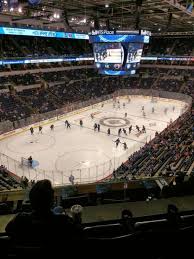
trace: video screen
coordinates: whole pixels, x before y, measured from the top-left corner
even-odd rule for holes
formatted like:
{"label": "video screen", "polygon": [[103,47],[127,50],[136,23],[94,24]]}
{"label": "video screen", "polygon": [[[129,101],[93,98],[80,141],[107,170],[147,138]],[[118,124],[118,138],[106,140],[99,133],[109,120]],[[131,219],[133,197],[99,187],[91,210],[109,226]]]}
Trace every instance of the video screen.
{"label": "video screen", "polygon": [[95,62],[102,63],[110,63],[123,64],[124,58],[124,50],[121,43],[95,43],[94,46],[94,54]]}
{"label": "video screen", "polygon": [[139,43],[129,43],[128,50],[127,63],[140,63],[143,51],[143,44]]}

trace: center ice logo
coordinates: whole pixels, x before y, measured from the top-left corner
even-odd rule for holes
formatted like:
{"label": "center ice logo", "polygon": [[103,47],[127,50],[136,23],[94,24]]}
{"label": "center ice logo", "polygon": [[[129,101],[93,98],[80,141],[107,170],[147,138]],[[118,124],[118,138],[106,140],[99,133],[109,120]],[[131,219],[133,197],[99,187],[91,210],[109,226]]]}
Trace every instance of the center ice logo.
{"label": "center ice logo", "polygon": [[104,118],[100,120],[100,124],[108,127],[124,127],[129,125],[130,123],[130,121],[129,120],[125,118],[110,117],[108,118]]}

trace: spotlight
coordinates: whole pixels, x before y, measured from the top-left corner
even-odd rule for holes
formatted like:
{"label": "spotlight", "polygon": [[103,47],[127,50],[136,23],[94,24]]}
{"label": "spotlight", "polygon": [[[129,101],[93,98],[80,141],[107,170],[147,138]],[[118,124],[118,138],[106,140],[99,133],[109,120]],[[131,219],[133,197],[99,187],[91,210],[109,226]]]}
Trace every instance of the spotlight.
{"label": "spotlight", "polygon": [[19,14],[20,13],[22,13],[22,8],[20,6],[18,9]]}

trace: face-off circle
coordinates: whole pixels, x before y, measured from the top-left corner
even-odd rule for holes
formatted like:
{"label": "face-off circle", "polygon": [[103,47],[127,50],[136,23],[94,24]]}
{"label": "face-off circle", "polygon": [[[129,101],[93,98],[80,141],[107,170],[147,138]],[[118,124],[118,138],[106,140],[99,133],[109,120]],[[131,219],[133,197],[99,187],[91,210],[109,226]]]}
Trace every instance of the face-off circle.
{"label": "face-off circle", "polygon": [[108,117],[106,118],[102,118],[99,122],[101,125],[109,127],[114,127],[112,128],[119,127],[125,127],[129,125],[130,125],[130,121],[129,120],[125,118],[115,117]]}

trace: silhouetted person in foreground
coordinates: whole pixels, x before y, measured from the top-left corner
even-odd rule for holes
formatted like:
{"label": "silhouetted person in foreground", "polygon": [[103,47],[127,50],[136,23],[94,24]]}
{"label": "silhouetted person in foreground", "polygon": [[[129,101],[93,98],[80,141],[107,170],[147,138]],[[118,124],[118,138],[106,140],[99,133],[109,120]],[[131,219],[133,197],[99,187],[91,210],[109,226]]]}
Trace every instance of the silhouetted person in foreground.
{"label": "silhouetted person in foreground", "polygon": [[34,185],[29,193],[29,197],[32,209],[32,213],[21,213],[17,214],[15,218],[9,222],[6,227],[6,231],[8,235],[12,238],[15,244],[29,245],[42,247],[44,248],[53,250],[60,245],[70,242],[73,240],[78,240],[81,238],[82,232],[81,226],[76,224],[73,219],[66,215],[62,214],[57,215],[53,213],[51,209],[53,204],[54,196],[54,191],[49,180],[41,180]]}
{"label": "silhouetted person in foreground", "polygon": [[169,204],[167,210],[167,217],[169,228],[170,229],[178,229],[181,224],[181,217],[180,217],[178,208],[173,204]]}

